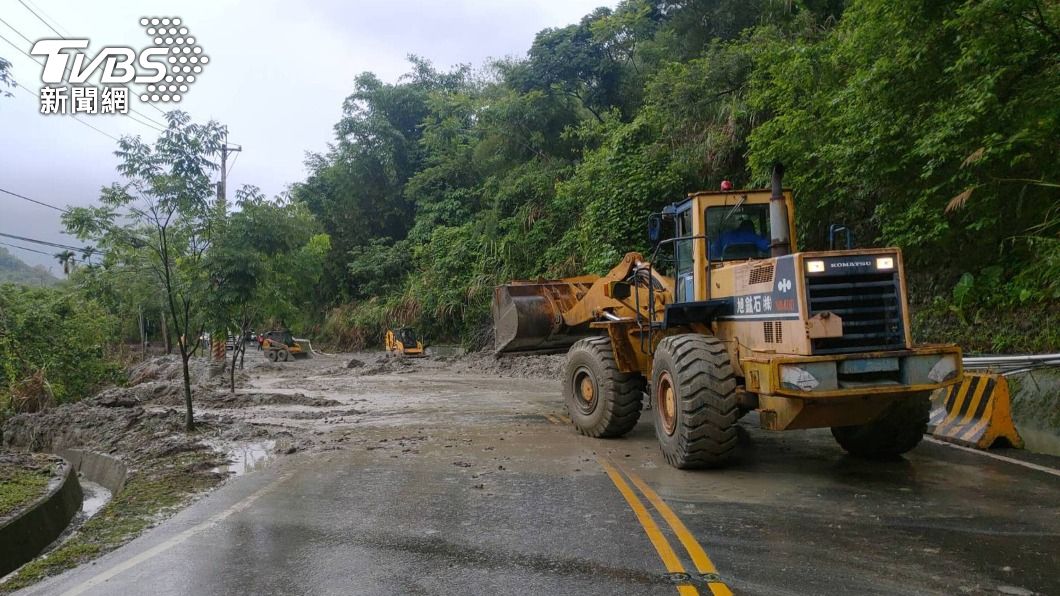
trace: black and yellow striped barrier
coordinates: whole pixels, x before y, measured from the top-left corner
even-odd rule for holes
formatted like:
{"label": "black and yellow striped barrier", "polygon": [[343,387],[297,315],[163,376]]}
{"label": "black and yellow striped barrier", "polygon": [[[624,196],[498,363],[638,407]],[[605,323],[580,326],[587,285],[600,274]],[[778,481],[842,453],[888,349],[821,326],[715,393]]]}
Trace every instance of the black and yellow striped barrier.
{"label": "black and yellow striped barrier", "polygon": [[988,449],[1001,439],[1012,447],[1023,448],[1023,441],[1013,423],[1011,413],[1011,397],[1007,381],[1002,375],[991,373],[966,373],[962,382],[940,390],[933,397],[928,432],[939,439],[978,449]]}

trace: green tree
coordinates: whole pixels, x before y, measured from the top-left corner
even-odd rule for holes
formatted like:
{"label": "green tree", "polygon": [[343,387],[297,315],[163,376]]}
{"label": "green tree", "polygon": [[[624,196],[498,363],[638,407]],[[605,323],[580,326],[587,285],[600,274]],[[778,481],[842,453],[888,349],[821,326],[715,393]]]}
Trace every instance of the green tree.
{"label": "green tree", "polygon": [[575,99],[601,123],[605,113],[614,108],[628,116],[635,108],[638,88],[636,81],[636,31],[629,26],[634,22],[638,7],[617,16],[608,8],[599,8],[582,19],[580,23],[562,28],[545,29],[537,34],[528,54],[528,61],[509,75],[509,79],[522,94],[535,90],[564,95]]}
{"label": "green tree", "polygon": [[137,250],[160,283],[182,360],[185,404],[185,426],[190,432],[194,427],[189,360],[199,345],[198,338],[207,324],[203,306],[211,286],[204,263],[204,256],[214,240],[216,230],[224,218],[214,202],[211,175],[218,167],[212,159],[218,154],[226,133],[225,127],[213,121],[195,125],[186,113],[175,111],[167,113],[168,126],[152,146],[138,138],[124,137],[118,143],[119,172],[125,180],[103,189],[100,199],[101,206],[72,208],[62,218],[67,229],[83,240],[94,239],[103,250],[119,246]]}
{"label": "green tree", "polygon": [[725,178],[742,187],[766,185],[771,163],[784,161],[796,199],[801,248],[821,248],[829,222],[849,223],[862,243],[898,244],[913,267],[952,281],[971,271],[982,308],[1060,294],[1060,216],[1056,152],[1058,4],[1033,0],[748,0],[624,0],[613,8],[596,9],[573,25],[540,31],[525,57],[495,61],[476,73],[463,66],[442,73],[415,59],[407,75],[390,84],[368,74],[359,77],[336,129],[335,147],[309,162],[310,176],[293,191],[325,227],[332,242],[325,302],[341,305],[326,325],[353,346],[372,341],[391,320],[415,325],[426,332],[475,343],[488,327],[489,287],[513,278],[566,275],[609,269],[626,250],[646,250],[645,216],[692,191],[715,188]]}
{"label": "green tree", "polygon": [[3,87],[12,87],[16,84],[10,73],[11,69],[11,63],[1,57],[0,58],[0,96],[7,97],[11,97],[11,92]]}
{"label": "green tree", "polygon": [[0,287],[0,414],[10,409],[12,397],[23,384],[36,378],[46,395],[37,397],[52,398],[61,403],[83,398],[104,381],[114,378],[118,368],[107,359],[106,346],[116,338],[116,323],[97,302],[65,289],[25,287],[3,283]]}
{"label": "green tree", "polygon": [[1060,164],[1056,159],[1056,133],[1060,128],[1060,105],[1053,99],[1060,88],[1060,6],[1035,0],[948,1],[944,2],[861,0],[852,2],[835,28],[805,27],[794,35],[758,35],[752,104],[766,116],[750,135],[751,171],[767,171],[766,164],[778,159],[788,164],[793,187],[799,189],[800,223],[815,241],[830,217],[858,223],[862,237],[902,246],[915,266],[941,266],[961,272],[1000,263],[1009,269],[1035,259],[1025,243],[1008,241],[1029,235],[1055,237],[1055,210]]}
{"label": "green tree", "polygon": [[236,210],[217,226],[214,243],[204,257],[212,288],[210,295],[211,329],[219,334],[237,332],[229,370],[231,391],[235,390],[234,373],[237,361],[241,361],[245,353],[245,339],[253,324],[271,319],[304,325],[321,315],[314,316],[321,300],[319,291],[324,261],[330,247],[327,236],[319,233],[319,226],[303,204],[280,198],[269,200],[256,187],[245,186],[236,192]]}

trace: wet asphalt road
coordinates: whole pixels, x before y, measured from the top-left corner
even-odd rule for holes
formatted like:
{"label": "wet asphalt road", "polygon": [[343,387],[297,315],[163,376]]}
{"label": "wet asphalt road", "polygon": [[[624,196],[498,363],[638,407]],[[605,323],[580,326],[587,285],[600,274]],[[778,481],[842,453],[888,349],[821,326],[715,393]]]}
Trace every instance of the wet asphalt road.
{"label": "wet asphalt road", "polygon": [[[239,477],[124,547],[96,561],[35,586],[27,594],[641,594],[884,594],[1060,594],[1060,476],[928,442],[896,462],[867,463],[844,456],[827,431],[772,433],[755,429],[753,417],[744,418],[740,460],[724,471],[683,472],[668,467],[657,452],[649,411],[627,439],[604,441],[579,437],[565,421],[556,382],[452,375],[421,373],[336,380],[321,376],[301,387],[306,393],[326,395],[376,413],[326,430],[326,450],[281,458],[262,470]],[[1038,458],[1037,463],[1059,469],[1055,459]]]}

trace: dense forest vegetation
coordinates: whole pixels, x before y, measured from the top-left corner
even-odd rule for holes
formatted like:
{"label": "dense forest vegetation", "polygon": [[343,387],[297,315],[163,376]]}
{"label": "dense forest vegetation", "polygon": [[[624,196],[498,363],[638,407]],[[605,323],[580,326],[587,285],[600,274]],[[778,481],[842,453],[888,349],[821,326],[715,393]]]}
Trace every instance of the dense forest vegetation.
{"label": "dense forest vegetation", "polygon": [[[1060,5],[1036,0],[750,0],[623,1],[613,10],[601,7],[569,27],[540,31],[525,58],[442,71],[414,56],[407,75],[391,85],[366,72],[356,80],[329,152],[309,159],[310,176],[291,195],[316,215],[331,239],[324,308],[334,306],[325,329],[344,346],[374,344],[388,320],[415,324],[430,337],[481,345],[488,331],[490,288],[509,279],[606,271],[629,249],[646,249],[645,216],[692,190],[716,188],[721,179],[762,187],[774,160],[786,163],[797,206],[801,248],[821,248],[828,223],[852,225],[859,245],[896,245],[904,248],[927,338],[971,341],[977,349],[1041,349],[1058,344],[1056,302],[1060,297],[1060,100]],[[1021,326],[995,325],[1015,310],[1025,312]]]}
{"label": "dense forest vegetation", "polygon": [[[474,348],[489,343],[491,288],[508,280],[607,271],[627,250],[647,250],[646,217],[690,191],[715,188],[725,178],[740,186],[764,186],[772,163],[784,162],[795,196],[800,249],[822,248],[829,223],[851,225],[859,245],[897,245],[905,251],[920,340],[960,342],[969,351],[1058,351],[1060,338],[1060,3],[1037,0],[623,0],[615,9],[598,8],[575,24],[538,33],[525,56],[441,70],[422,57],[410,57],[409,72],[393,83],[366,72],[354,81],[328,152],[307,158],[308,177],[274,200],[250,186],[239,190],[233,206],[214,200],[212,181],[225,128],[217,123],[196,124],[180,111],[168,114],[169,128],[154,142],[125,137],[118,148],[120,182],[103,190],[99,207],[71,210],[63,219],[68,229],[96,248],[96,260],[77,268],[62,289],[0,292],[0,346],[7,397],[28,378],[53,384],[52,396],[63,400],[113,376],[114,344],[144,336],[180,347],[185,359],[199,333],[283,325],[340,349],[377,347],[387,324],[412,324],[431,342],[459,342]],[[42,325],[64,325],[71,352],[51,351],[38,340]],[[27,309],[26,300],[44,301],[45,309]]]}

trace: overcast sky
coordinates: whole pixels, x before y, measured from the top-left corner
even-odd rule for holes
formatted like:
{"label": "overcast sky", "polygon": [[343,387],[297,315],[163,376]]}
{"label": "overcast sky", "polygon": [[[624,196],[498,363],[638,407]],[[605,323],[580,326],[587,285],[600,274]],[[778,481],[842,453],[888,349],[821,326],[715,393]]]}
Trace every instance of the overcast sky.
{"label": "overcast sky", "polygon": [[[255,184],[271,197],[304,177],[304,153],[325,150],[355,76],[368,70],[391,82],[407,71],[406,55],[417,54],[444,68],[463,63],[479,66],[492,57],[524,56],[538,30],[574,23],[598,5],[614,5],[616,0],[396,0],[376,1],[320,0],[305,2],[274,0],[144,0],[135,3],[115,0],[23,0],[66,36],[90,38],[90,50],[106,45],[124,45],[138,49],[150,43],[138,21],[143,17],[179,17],[211,60],[178,106],[198,121],[215,119],[229,126],[231,142],[244,146],[231,171],[229,192],[243,184]],[[100,188],[116,180],[114,141],[67,116],[41,116],[39,100],[16,88],[11,98],[0,98],[0,187],[59,206],[92,204]],[[59,213],[0,193],[0,232],[77,245],[77,241],[61,234]],[[0,0],[1,35],[28,52],[30,46],[19,35],[35,40],[56,35],[18,0]],[[41,86],[41,67],[0,38],[0,55],[12,63],[15,80],[36,92]],[[111,135],[138,134],[153,140],[155,132],[125,116],[84,116],[85,120]],[[53,258],[8,248],[25,261],[59,268]],[[133,108],[160,121],[161,113],[136,100]]]}

